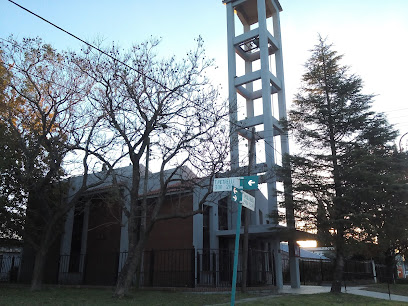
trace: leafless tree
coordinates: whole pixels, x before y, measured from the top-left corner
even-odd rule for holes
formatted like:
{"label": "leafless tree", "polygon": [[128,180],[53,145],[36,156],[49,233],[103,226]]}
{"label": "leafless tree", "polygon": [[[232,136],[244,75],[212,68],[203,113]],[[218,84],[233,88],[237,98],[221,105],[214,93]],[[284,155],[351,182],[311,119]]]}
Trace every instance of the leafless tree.
{"label": "leafless tree", "polygon": [[[195,50],[188,52],[184,59],[178,60],[174,57],[159,59],[154,52],[160,41],[152,39],[134,46],[130,51],[124,53],[114,46],[107,51],[110,57],[88,49],[80,56],[75,57],[76,64],[92,81],[94,85],[89,97],[95,113],[103,116],[103,138],[109,148],[109,155],[105,158],[116,161],[124,156],[130,161],[132,172],[128,187],[130,200],[122,208],[128,220],[128,256],[118,280],[115,295],[121,298],[128,292],[135,274],[139,269],[141,258],[146,242],[155,223],[163,219],[191,216],[201,211],[181,211],[165,216],[159,214],[169,190],[178,184],[179,188],[192,188],[200,182],[207,181],[207,191],[201,201],[201,205],[212,191],[208,183],[217,172],[225,171],[228,159],[228,127],[225,121],[228,112],[224,102],[220,103],[218,90],[211,86],[206,75],[207,71],[213,68],[213,62],[206,58],[202,39],[198,38]],[[141,201],[143,194],[141,190],[143,166],[148,151],[159,182],[157,194],[154,202]],[[197,177],[206,177],[207,180],[192,179],[191,172]],[[146,209],[150,220],[146,222]]]}

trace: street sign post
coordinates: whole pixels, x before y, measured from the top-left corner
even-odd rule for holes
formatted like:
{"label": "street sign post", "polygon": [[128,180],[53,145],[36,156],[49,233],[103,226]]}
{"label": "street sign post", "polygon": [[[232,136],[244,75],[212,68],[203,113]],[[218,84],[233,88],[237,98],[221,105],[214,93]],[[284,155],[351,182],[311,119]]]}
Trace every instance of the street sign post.
{"label": "street sign post", "polygon": [[242,206],[240,202],[238,202],[238,208],[236,224],[236,233],[235,242],[234,257],[233,270],[232,287],[231,298],[232,296],[231,305],[232,306],[236,305],[235,304],[235,296],[236,286],[237,274],[238,258],[239,242],[240,232],[241,222],[241,218]]}
{"label": "street sign post", "polygon": [[231,191],[231,197],[232,201],[238,204],[237,218],[236,225],[236,236],[235,240],[234,261],[233,269],[232,290],[232,294],[231,305],[235,305],[235,296],[237,275],[238,257],[239,241],[241,222],[241,218],[242,206],[243,206],[253,211],[255,210],[255,198],[242,190],[257,190],[258,188],[259,176],[245,176],[243,177],[217,178],[214,179],[213,184],[213,192]]}
{"label": "street sign post", "polygon": [[[244,193],[242,185],[240,187],[232,186],[231,199],[238,204],[238,208],[236,226],[236,236],[235,241],[234,260],[233,270],[232,289],[232,295],[233,299],[232,300],[231,305],[234,305],[236,287],[237,273],[238,258],[239,242],[240,230],[241,224],[241,220],[242,206],[246,207],[254,212],[255,208],[255,199],[256,198],[245,192]],[[242,184],[242,179],[241,182]]]}

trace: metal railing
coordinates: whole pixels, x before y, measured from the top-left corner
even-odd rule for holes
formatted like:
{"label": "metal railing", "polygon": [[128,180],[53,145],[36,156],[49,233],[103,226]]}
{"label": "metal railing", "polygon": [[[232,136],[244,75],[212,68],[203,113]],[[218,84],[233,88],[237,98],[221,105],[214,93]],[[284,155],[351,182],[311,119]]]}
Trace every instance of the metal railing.
{"label": "metal railing", "polygon": [[[227,288],[232,286],[232,273],[234,254],[232,250],[212,249],[192,249],[160,250],[148,250],[144,252],[139,282],[142,287],[172,287]],[[54,280],[60,284],[112,285],[116,283],[119,272],[123,269],[128,253],[121,253],[60,255],[58,268],[55,272],[59,276]],[[247,287],[275,285],[274,259],[271,252],[260,250],[250,249],[248,256],[248,266]],[[332,281],[333,264],[331,260],[299,258],[300,279],[302,284],[314,284],[319,285]],[[346,261],[344,269],[344,281],[373,280],[376,276],[379,282],[390,282],[390,270],[382,265],[376,265],[376,275],[374,275],[371,261]],[[11,257],[3,255],[0,259],[0,282],[15,282],[23,271],[19,271],[22,265],[20,256],[15,255]],[[288,259],[284,257],[282,259],[283,279],[285,283],[290,283],[290,275]],[[242,281],[242,254],[239,252],[237,278],[237,285],[240,286]]]}
{"label": "metal railing", "polygon": [[18,277],[18,270],[20,265],[21,257],[18,255],[14,255],[2,254],[4,255],[0,255],[0,282],[16,282]]}
{"label": "metal railing", "polygon": [[[218,287],[230,287],[232,283],[232,276],[234,256],[234,252],[231,250],[197,250],[196,258],[197,268],[196,267],[197,275],[196,280],[197,286]],[[248,254],[248,263],[247,286],[259,286],[274,285],[275,280],[273,270],[273,259],[270,252],[259,250],[249,249]],[[238,258],[237,279],[237,285],[240,285],[242,281],[242,255],[240,251]]]}

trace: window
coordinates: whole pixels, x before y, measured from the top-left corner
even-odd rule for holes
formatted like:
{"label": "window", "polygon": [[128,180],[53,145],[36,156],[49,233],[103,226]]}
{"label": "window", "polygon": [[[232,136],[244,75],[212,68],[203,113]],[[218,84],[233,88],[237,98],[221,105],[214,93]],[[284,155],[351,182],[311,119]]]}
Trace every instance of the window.
{"label": "window", "polygon": [[228,230],[228,197],[225,197],[218,202],[218,229],[221,230]]}

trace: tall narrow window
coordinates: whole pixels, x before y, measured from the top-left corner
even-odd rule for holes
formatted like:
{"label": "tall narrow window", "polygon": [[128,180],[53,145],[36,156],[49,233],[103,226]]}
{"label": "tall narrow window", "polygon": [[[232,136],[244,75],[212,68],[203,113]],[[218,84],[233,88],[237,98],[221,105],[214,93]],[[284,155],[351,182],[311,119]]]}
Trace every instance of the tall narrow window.
{"label": "tall narrow window", "polygon": [[218,202],[218,229],[221,230],[228,230],[228,197],[225,197]]}

